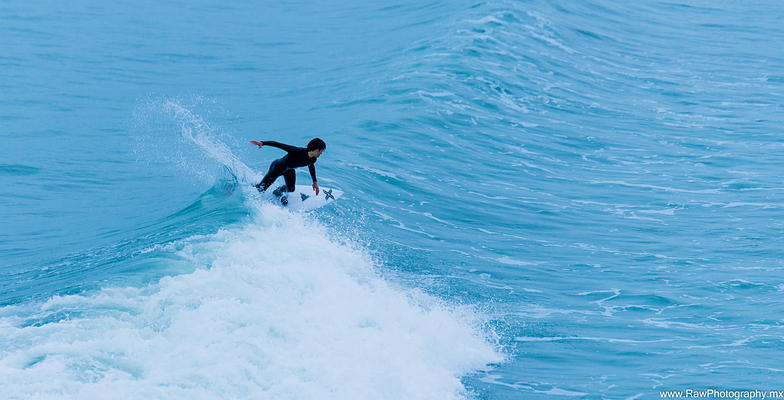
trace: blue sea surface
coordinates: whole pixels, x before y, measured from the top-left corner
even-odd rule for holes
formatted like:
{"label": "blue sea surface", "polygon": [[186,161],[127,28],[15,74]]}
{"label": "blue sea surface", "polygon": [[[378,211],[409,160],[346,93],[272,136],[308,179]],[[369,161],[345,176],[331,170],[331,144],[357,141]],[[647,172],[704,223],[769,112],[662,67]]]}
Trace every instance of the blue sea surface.
{"label": "blue sea surface", "polygon": [[[784,3],[773,1],[642,0],[638,1],[377,1],[265,2],[44,0],[0,2],[0,399],[653,399],[670,390],[784,390],[784,63]],[[336,203],[307,213],[289,211],[253,187],[283,151],[250,145],[251,140],[273,140],[302,147],[315,136],[328,144],[316,167],[320,186],[346,192]],[[297,183],[311,183],[305,168]]]}

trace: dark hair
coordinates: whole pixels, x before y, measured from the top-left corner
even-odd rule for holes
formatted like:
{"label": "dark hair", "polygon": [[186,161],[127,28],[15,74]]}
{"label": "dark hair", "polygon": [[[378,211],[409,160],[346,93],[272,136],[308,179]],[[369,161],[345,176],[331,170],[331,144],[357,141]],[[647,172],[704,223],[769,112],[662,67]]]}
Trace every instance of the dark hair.
{"label": "dark hair", "polygon": [[326,149],[326,145],[324,141],[318,138],[314,138],[309,142],[306,150],[308,151],[317,150],[324,150]]}

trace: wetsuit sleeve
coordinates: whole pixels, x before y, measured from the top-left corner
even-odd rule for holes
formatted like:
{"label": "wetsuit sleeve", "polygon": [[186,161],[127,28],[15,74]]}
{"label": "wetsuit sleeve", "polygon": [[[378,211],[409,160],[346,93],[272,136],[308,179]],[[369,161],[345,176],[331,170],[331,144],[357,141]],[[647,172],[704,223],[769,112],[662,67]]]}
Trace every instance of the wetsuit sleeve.
{"label": "wetsuit sleeve", "polygon": [[315,168],[314,164],[311,164],[308,166],[310,174],[312,178],[313,182],[317,182]]}
{"label": "wetsuit sleeve", "polygon": [[289,145],[274,141],[262,141],[263,144],[281,149],[289,153],[295,151],[299,148],[298,147]]}

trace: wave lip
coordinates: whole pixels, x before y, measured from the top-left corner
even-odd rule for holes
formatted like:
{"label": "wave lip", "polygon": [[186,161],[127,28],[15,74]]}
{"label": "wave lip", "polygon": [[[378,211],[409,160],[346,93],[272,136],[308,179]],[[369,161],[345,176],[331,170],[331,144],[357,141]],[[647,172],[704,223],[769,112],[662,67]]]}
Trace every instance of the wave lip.
{"label": "wave lip", "polygon": [[7,345],[0,360],[0,372],[5,378],[0,391],[19,397],[58,398],[235,398],[406,399],[461,398],[468,395],[459,378],[503,359],[478,326],[478,315],[469,308],[451,307],[420,291],[403,289],[379,277],[365,252],[329,239],[325,228],[305,215],[292,214],[270,204],[259,205],[254,223],[212,235],[192,237],[173,247],[180,260],[196,268],[194,272],[164,278],[151,287],[103,289],[95,295],[55,297],[43,304],[7,308],[0,318],[0,336]]}

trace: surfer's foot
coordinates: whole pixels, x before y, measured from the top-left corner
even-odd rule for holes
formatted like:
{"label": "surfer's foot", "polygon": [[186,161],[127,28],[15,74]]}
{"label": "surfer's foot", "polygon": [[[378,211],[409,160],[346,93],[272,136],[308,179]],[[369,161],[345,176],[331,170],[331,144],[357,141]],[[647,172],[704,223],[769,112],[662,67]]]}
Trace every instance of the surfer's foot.
{"label": "surfer's foot", "polygon": [[261,183],[254,185],[257,189],[260,192],[264,192],[265,188],[263,188]]}

